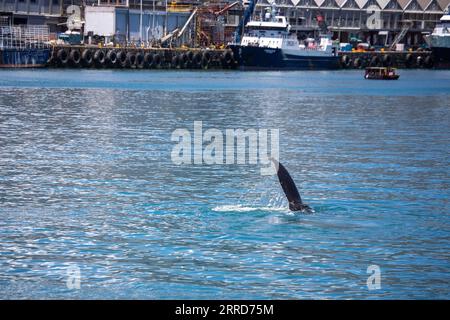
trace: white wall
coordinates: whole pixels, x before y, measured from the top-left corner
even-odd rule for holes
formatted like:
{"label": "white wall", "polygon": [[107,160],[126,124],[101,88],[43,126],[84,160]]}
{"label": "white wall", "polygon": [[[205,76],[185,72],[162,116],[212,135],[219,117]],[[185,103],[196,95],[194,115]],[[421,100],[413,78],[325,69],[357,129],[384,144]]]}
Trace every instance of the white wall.
{"label": "white wall", "polygon": [[104,36],[112,36],[116,33],[115,22],[115,8],[111,6],[110,7],[104,6],[105,7],[99,6],[101,7],[85,6],[85,21],[84,34],[87,35],[91,30],[95,35]]}

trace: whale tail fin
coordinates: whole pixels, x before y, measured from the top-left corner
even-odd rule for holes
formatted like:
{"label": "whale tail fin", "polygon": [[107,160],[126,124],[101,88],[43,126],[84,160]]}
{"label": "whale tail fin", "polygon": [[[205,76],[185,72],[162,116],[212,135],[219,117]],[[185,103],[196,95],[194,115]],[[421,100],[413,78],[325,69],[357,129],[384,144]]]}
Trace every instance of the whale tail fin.
{"label": "whale tail fin", "polygon": [[301,197],[295,184],[289,173],[285,167],[275,159],[271,158],[272,161],[275,165],[277,171],[277,175],[282,188],[288,200],[289,204],[289,208],[291,211],[310,210],[309,206],[303,204]]}

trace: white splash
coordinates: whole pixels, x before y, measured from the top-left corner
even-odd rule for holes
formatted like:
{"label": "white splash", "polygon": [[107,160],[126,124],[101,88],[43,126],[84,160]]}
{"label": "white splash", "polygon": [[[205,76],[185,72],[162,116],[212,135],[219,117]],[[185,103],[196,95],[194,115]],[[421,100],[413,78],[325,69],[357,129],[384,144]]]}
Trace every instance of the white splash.
{"label": "white splash", "polygon": [[269,211],[273,212],[274,211],[281,212],[286,211],[286,207],[261,206],[255,206],[231,205],[224,205],[222,206],[218,206],[213,208],[212,210],[216,212],[241,212],[262,211]]}

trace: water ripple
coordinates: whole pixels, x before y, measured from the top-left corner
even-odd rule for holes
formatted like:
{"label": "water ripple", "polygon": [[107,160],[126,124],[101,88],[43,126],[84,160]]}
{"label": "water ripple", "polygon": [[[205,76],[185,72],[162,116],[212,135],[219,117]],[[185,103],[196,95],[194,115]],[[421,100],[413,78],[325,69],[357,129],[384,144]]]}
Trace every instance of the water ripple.
{"label": "water ripple", "polygon": [[[255,299],[280,298],[449,298],[450,269],[449,166],[449,104],[448,100],[449,72],[405,71],[396,84],[376,83],[369,87],[356,72],[330,73],[143,73],[84,71],[74,78],[72,70],[6,73],[0,82],[0,292],[3,298],[249,298]],[[260,176],[258,167],[250,165],[175,165],[170,159],[172,131],[178,128],[192,129],[195,120],[202,120],[205,128],[279,128],[281,159],[293,175],[306,202],[314,208],[315,214],[294,214],[287,210],[287,204],[276,177]],[[366,288],[367,266],[377,264],[382,270],[382,290],[370,291]],[[68,268],[75,265],[81,269],[81,290],[73,290],[66,286]],[[424,83],[423,76],[438,80]]]}

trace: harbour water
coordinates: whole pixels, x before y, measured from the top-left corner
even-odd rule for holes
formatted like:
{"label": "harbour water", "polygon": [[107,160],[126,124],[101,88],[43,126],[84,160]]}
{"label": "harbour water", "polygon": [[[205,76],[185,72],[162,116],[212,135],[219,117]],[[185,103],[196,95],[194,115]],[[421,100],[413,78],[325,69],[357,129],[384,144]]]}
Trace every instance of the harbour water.
{"label": "harbour water", "polygon": [[[48,70],[12,71],[2,70],[0,74],[0,298],[36,298],[241,299],[270,299],[341,298],[377,299],[450,298],[450,174],[450,71],[403,70],[399,81],[366,81],[360,71],[318,72],[242,72],[233,71],[201,72],[190,71]],[[304,199],[316,212],[310,215],[290,213],[276,176],[260,176],[260,167],[255,165],[177,165],[171,161],[171,133],[178,128],[193,130],[193,121],[203,121],[203,127],[224,130],[228,128],[276,128],[280,130],[280,159],[294,177]],[[381,272],[381,288],[369,291],[367,267],[377,265]],[[80,289],[68,286],[68,270],[79,270]]]}

